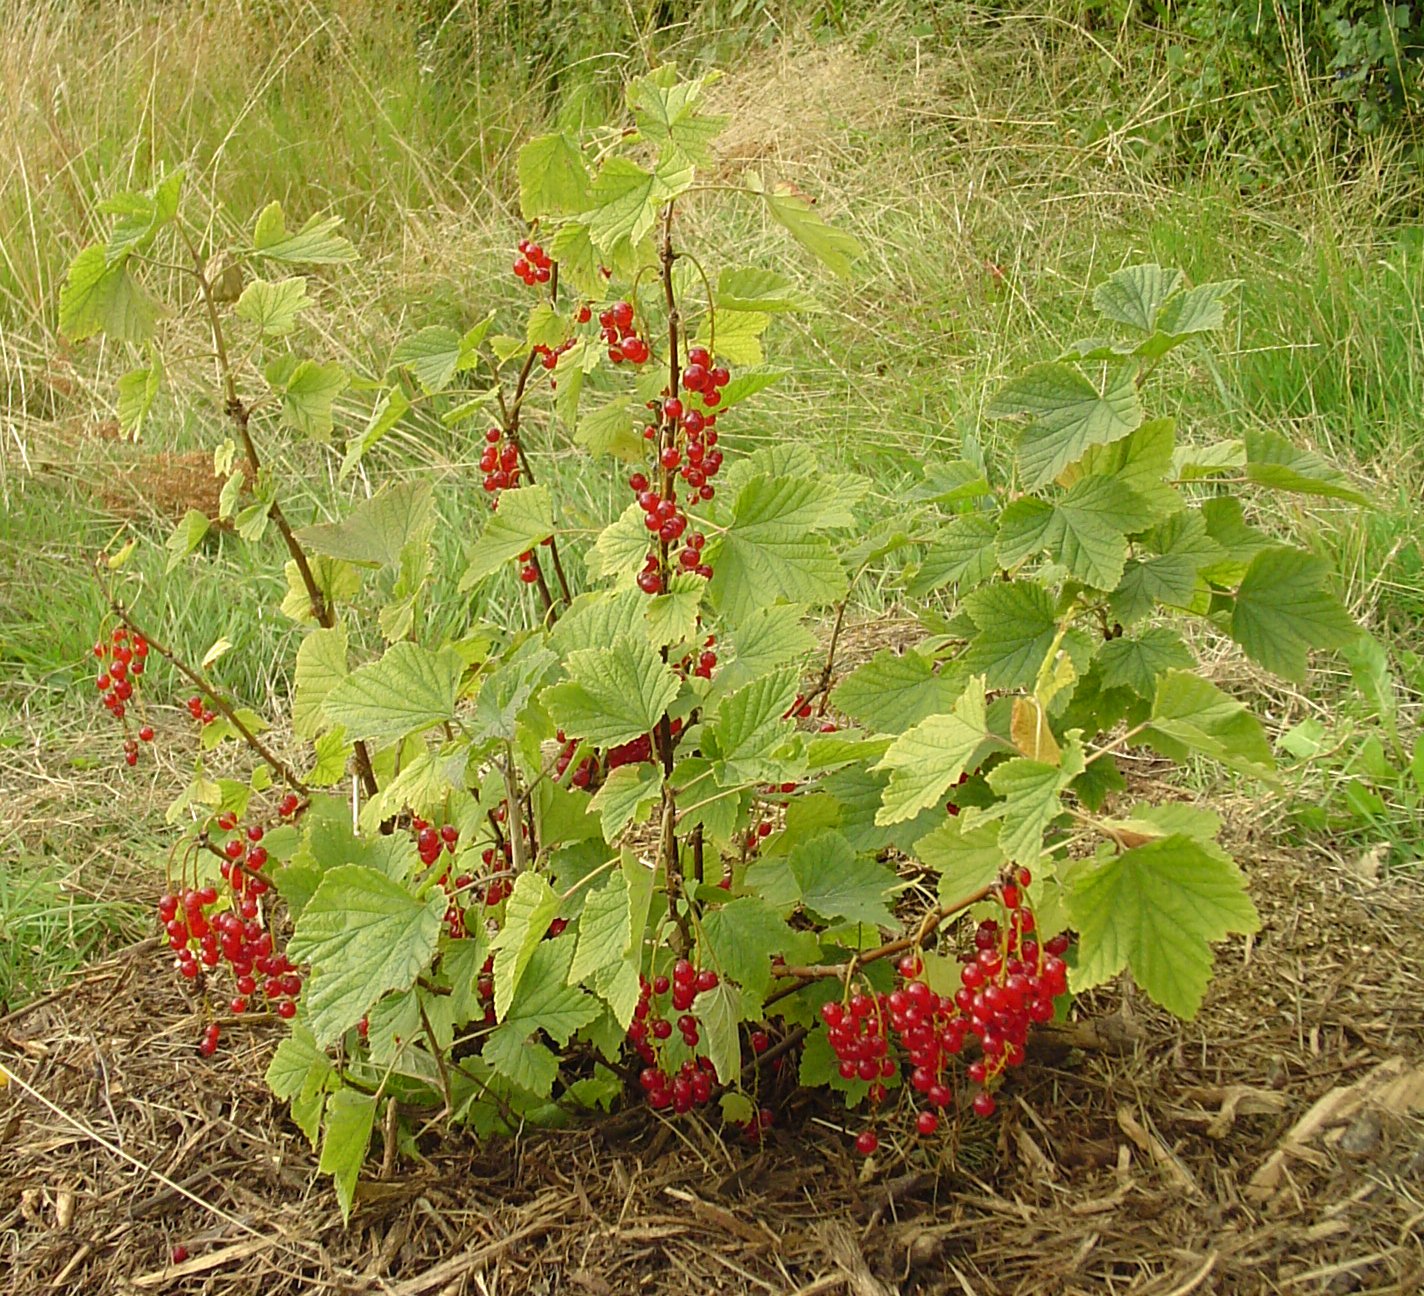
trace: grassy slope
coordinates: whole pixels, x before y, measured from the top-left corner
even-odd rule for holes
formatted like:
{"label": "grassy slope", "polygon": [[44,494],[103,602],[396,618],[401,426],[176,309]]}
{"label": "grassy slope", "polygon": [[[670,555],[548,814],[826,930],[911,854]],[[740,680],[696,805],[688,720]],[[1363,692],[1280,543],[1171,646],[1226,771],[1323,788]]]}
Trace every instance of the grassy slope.
{"label": "grassy slope", "polygon": [[[517,227],[510,180],[513,148],[552,117],[598,116],[644,48],[734,69],[715,92],[736,121],[720,148],[729,179],[748,166],[798,182],[869,249],[853,286],[811,280],[826,311],[769,336],[771,353],[796,373],[737,420],[731,450],[794,435],[811,461],[856,465],[876,474],[879,510],[924,461],[959,453],[965,436],[993,438],[977,416],[994,381],[1086,328],[1090,286],[1122,262],[1149,258],[1181,266],[1195,279],[1243,279],[1232,335],[1166,377],[1185,429],[1226,436],[1267,423],[1358,468],[1382,507],[1376,513],[1291,504],[1319,546],[1337,555],[1352,603],[1414,652],[1423,596],[1420,444],[1413,420],[1424,388],[1424,244],[1384,219],[1407,183],[1381,147],[1340,170],[1317,157],[1277,169],[1270,188],[1243,190],[1231,143],[1205,162],[1172,144],[1173,86],[1143,32],[1093,33],[1031,14],[992,22],[951,4],[927,22],[882,6],[868,26],[783,39],[813,5],[767,6],[758,19],[719,29],[715,12],[653,41],[617,17],[551,32],[520,28],[513,6],[490,6],[478,28],[460,7],[444,26],[418,29],[373,0],[264,6],[217,0],[143,13],[131,6],[37,6],[0,42],[0,76],[10,110],[0,118],[0,350],[9,408],[0,462],[0,703],[15,708],[3,742],[62,766],[114,746],[106,730],[86,749],[77,738],[88,708],[86,654],[101,607],[83,559],[120,532],[95,490],[126,496],[138,532],[160,542],[168,530],[128,475],[148,453],[211,450],[217,416],[210,406],[157,418],[136,450],[92,435],[113,412],[112,382],[127,360],[96,344],[68,349],[53,333],[54,305],[66,260],[100,228],[95,202],[114,188],[148,184],[158,167],[185,162],[219,244],[274,196],[293,214],[339,211],[364,257],[354,272],[325,277],[311,350],[375,371],[401,333],[428,322],[467,323],[519,297],[505,267]],[[192,656],[223,635],[236,645],[222,667],[235,690],[260,706],[282,692],[293,630],[270,611],[275,553],[219,538],[203,581],[165,579],[158,546],[140,555],[145,609]],[[686,213],[708,255],[802,266],[760,214],[708,198]],[[478,450],[419,419],[392,434],[372,458],[377,470],[457,475]],[[79,832],[48,848],[10,816],[0,820],[0,854],[27,851],[20,879],[64,877],[84,891],[89,841]],[[310,518],[338,497],[338,451],[295,450],[300,476],[289,512]],[[554,477],[590,521],[610,514],[620,493],[556,445]],[[464,495],[444,492],[445,542],[456,551],[478,517]],[[209,382],[202,335],[193,331],[173,381],[189,393]],[[156,850],[156,815],[136,821],[138,854]],[[351,397],[346,422],[360,426],[360,398]],[[873,573],[865,604],[882,605]]]}

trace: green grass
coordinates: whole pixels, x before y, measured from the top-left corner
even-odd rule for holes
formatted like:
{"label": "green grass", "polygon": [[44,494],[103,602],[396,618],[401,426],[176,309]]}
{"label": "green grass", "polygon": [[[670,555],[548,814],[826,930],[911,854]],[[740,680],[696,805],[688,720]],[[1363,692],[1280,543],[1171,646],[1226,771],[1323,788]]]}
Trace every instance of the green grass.
{"label": "green grass", "polygon": [[[235,644],[215,671],[241,700],[272,711],[286,692],[298,630],[273,610],[283,552],[271,535],[253,549],[230,535],[212,537],[190,567],[166,574],[167,516],[139,505],[123,526],[96,490],[151,452],[210,453],[223,434],[202,329],[176,323],[170,389],[138,448],[91,435],[113,412],[113,381],[133,360],[94,343],[70,348],[53,331],[65,262],[99,231],[98,199],[185,162],[197,218],[223,247],[274,197],[298,220],[315,211],[341,214],[363,260],[315,280],[319,322],[300,340],[314,354],[378,375],[398,338],[431,321],[467,326],[495,307],[510,330],[522,295],[506,267],[519,228],[511,165],[518,142],[550,124],[599,120],[649,52],[729,71],[713,93],[732,118],[717,178],[733,181],[746,166],[800,184],[868,250],[851,284],[814,273],[760,209],[710,194],[687,204],[682,229],[710,266],[751,260],[799,276],[824,309],[767,332],[768,358],[794,372],[726,424],[728,455],[795,438],[811,467],[853,467],[875,478],[867,512],[881,516],[925,464],[982,444],[994,468],[1001,432],[981,415],[996,382],[1092,328],[1090,290],[1118,265],[1153,258],[1204,279],[1242,279],[1228,333],[1166,366],[1153,399],[1177,415],[1185,437],[1227,437],[1268,425],[1354,469],[1379,507],[1369,512],[1290,500],[1271,506],[1338,562],[1350,601],[1405,659],[1424,650],[1417,626],[1424,611],[1424,467],[1416,413],[1424,402],[1424,242],[1389,216],[1418,200],[1418,177],[1379,140],[1337,164],[1317,150],[1273,169],[1270,187],[1242,186],[1240,166],[1176,137],[1162,47],[1140,29],[1084,32],[1071,5],[988,17],[965,4],[868,6],[859,16],[814,3],[673,6],[679,24],[657,35],[642,0],[613,14],[564,0],[559,22],[539,25],[517,4],[442,7],[448,22],[370,0],[314,0],[298,5],[181,2],[160,7],[36,5],[0,39],[0,81],[14,110],[0,120],[0,360],[9,411],[0,446],[0,695],[6,743],[19,746],[93,716],[93,745],[113,744],[93,702],[88,651],[105,609],[88,564],[96,550],[139,537],[126,588],[154,632],[192,659],[221,637]],[[363,425],[370,396],[345,397],[335,447],[288,446],[258,427],[284,474],[284,506],[297,524],[324,519],[389,475],[432,474],[440,489],[439,569],[452,574],[432,612],[432,630],[457,624],[472,610],[452,579],[484,509],[473,470],[482,424],[453,433],[428,414],[405,421],[368,455],[367,476],[338,480],[342,435]],[[588,527],[615,515],[623,486],[589,465],[534,404],[529,420],[544,475]],[[92,865],[82,832],[55,854],[32,850],[11,887],[15,915],[52,913],[59,879],[84,879]],[[523,594],[511,577],[473,611],[506,622]],[[860,594],[862,616],[886,608],[884,572],[871,572]],[[188,690],[159,676],[153,694],[165,723]]]}

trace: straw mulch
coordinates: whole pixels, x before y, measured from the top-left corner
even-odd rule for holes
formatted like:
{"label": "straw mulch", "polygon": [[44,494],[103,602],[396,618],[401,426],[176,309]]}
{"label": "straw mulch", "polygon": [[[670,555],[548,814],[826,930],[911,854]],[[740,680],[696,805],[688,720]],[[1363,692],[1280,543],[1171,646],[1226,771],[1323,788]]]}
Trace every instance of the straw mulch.
{"label": "straw mulch", "polygon": [[956,1138],[909,1143],[887,1138],[869,1166],[849,1152],[842,1112],[795,1098],[761,1149],[697,1123],[626,1113],[577,1132],[540,1133],[480,1148],[462,1135],[421,1142],[422,1157],[377,1136],[350,1226],[343,1227],[328,1180],[260,1079],[279,1030],[264,1023],[229,1032],[211,1062],[195,1055],[201,1019],[152,941],[92,969],[68,990],[0,1020],[0,1059],[14,1079],[0,1094],[0,1290],[17,1293],[425,1293],[926,1293],[1162,1296],[1424,1291],[1424,969],[1418,884],[1319,865],[1238,841],[1266,921],[1258,938],[1223,949],[1211,998],[1196,1023],[1176,1025],[1137,997],[1099,996],[1079,1007],[1102,1024],[1042,1050],[1013,1082],[993,1122],[966,1121]]}

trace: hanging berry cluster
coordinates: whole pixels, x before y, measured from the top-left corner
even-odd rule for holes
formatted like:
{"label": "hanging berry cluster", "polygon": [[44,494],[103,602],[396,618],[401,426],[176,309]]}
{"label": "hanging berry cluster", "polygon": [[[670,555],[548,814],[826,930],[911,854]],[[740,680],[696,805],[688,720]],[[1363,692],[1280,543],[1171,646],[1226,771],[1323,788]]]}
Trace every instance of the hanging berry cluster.
{"label": "hanging berry cluster", "polygon": [[548,283],[552,274],[552,261],[543,248],[526,237],[518,242],[518,256],[513,263],[513,273],[525,283],[530,286]]}
{"label": "hanging berry cluster", "polygon": [[146,723],[136,729],[136,738],[130,728],[127,712],[135,697],[137,686],[145,672],[149,646],[143,636],[130,633],[127,627],[121,625],[114,628],[107,641],[101,640],[94,644],[93,654],[100,664],[95,683],[105,707],[125,728],[124,763],[132,768],[138,762],[139,742],[153,742],[154,730]]}
{"label": "hanging berry cluster", "polygon": [[[641,365],[649,359],[651,352],[647,342],[636,330],[634,307],[626,300],[619,300],[598,316],[603,338],[608,348],[608,358],[615,364],[627,362],[636,366]],[[587,318],[581,310],[580,320]]]}
{"label": "hanging berry cluster", "polygon": [[[911,952],[898,962],[900,985],[886,994],[861,991],[822,1006],[821,1014],[842,1080],[868,1082],[867,1100],[875,1108],[886,1099],[887,1082],[909,1067],[909,1086],[927,1105],[916,1114],[916,1131],[927,1136],[939,1129],[940,1112],[955,1101],[949,1062],[972,1044],[979,1055],[966,1066],[966,1076],[978,1089],[970,1104],[976,1114],[988,1118],[998,1106],[993,1091],[1006,1069],[1022,1064],[1030,1025],[1052,1020],[1056,999],[1067,991],[1064,935],[1040,945],[1032,936],[1035,921],[1021,894],[1031,879],[1025,868],[996,890],[1006,921],[984,920],[976,929],[973,954],[961,965],[960,986],[952,995],[937,995],[925,980],[923,959]],[[870,1127],[856,1139],[857,1150],[868,1156],[879,1147],[878,1133]]]}
{"label": "hanging berry cluster", "polygon": [[484,473],[483,488],[486,492],[496,496],[499,491],[517,486],[520,474],[519,452],[516,443],[505,435],[500,427],[490,427],[485,434],[486,445],[479,461],[480,470]]}
{"label": "hanging berry cluster", "polygon": [[[657,1110],[671,1109],[680,1115],[711,1101],[715,1072],[710,1059],[697,1052],[700,1042],[699,1024],[690,1011],[699,995],[717,988],[720,979],[712,969],[696,970],[688,959],[678,959],[670,976],[640,977],[640,996],[626,1035],[645,1066],[638,1079],[650,1106]],[[672,1013],[679,1014],[676,1023],[684,1044],[694,1054],[674,1073],[660,1064],[660,1046],[673,1035]],[[670,995],[670,1012],[658,1008],[653,1001]]]}
{"label": "hanging berry cluster", "polygon": [[[458,849],[459,829],[453,825],[447,824],[437,828],[421,818],[415,817],[411,822],[419,857],[426,867],[432,867],[446,854],[453,856]],[[464,912],[458,897],[473,885],[473,879],[467,875],[459,875],[452,880],[448,868],[437,877],[437,883],[447,891],[448,901],[444,919],[448,933],[452,938],[459,939],[467,935]]]}

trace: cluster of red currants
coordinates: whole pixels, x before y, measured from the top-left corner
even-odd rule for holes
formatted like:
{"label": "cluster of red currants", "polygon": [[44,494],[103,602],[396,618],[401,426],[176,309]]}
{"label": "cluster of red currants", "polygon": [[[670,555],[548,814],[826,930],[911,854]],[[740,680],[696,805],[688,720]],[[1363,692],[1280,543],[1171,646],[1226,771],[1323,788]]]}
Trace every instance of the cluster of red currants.
{"label": "cluster of red currants", "polygon": [[208,708],[203,698],[199,695],[194,695],[186,702],[186,708],[192,718],[205,726],[213,723],[216,718],[216,713]]}
{"label": "cluster of red currants", "polygon": [[[989,1118],[998,1106],[991,1088],[1006,1069],[1022,1064],[1030,1024],[1052,1020],[1055,999],[1067,990],[1066,966],[1061,957],[1069,942],[1061,935],[1041,945],[1031,938],[1033,915],[1022,903],[1022,889],[1032,880],[1026,868],[998,888],[998,897],[1008,916],[1005,924],[986,919],[975,932],[975,953],[961,966],[961,986],[951,995],[937,995],[923,978],[923,962],[914,952],[899,961],[900,986],[886,994],[855,993],[847,1000],[824,1004],[821,1013],[842,1079],[868,1082],[871,1105],[884,1101],[887,1081],[899,1073],[903,1061],[910,1067],[909,1086],[928,1103],[916,1116],[917,1132],[928,1136],[939,1128],[940,1112],[955,1101],[948,1071],[949,1058],[961,1054],[972,1037],[981,1054],[965,1068],[969,1080],[979,1088],[970,1104],[977,1115]],[[874,1128],[860,1132],[856,1148],[867,1156],[879,1146]]]}
{"label": "cluster of red currants", "polygon": [[[812,714],[812,703],[803,695],[798,693],[788,709],[782,714],[782,719],[790,719],[794,717],[802,719],[810,718]],[[835,732],[835,725],[828,728],[823,726],[822,732]]]}
{"label": "cluster of red currants", "polygon": [[574,346],[576,339],[571,336],[555,347],[551,347],[545,344],[534,344],[533,351],[537,355],[544,370],[550,371],[556,368],[559,357],[569,350]]}
{"label": "cluster of red currants", "polygon": [[447,824],[437,829],[422,818],[412,818],[411,829],[416,835],[417,850],[423,863],[428,867],[434,864],[443,852],[453,855],[457,849],[460,831],[453,825]]}
{"label": "cluster of red currants", "polygon": [[[654,1110],[670,1109],[681,1114],[710,1101],[715,1072],[709,1059],[696,1053],[700,1040],[699,1024],[690,1011],[698,995],[716,989],[720,980],[712,969],[697,970],[686,958],[676,961],[671,977],[660,973],[651,980],[640,976],[640,996],[626,1034],[645,1065],[640,1075],[640,1085]],[[693,1051],[693,1057],[686,1060],[675,1074],[659,1065],[658,1046],[672,1035],[673,1021],[652,1002],[670,994],[670,1012],[679,1014],[676,1025],[687,1048]]]}
{"label": "cluster of red currants", "polygon": [[128,733],[127,709],[135,694],[137,681],[143,676],[150,647],[141,635],[131,633],[122,624],[113,629],[108,641],[100,640],[93,645],[93,656],[101,663],[95,683],[104,705],[113,717],[125,725],[124,758],[126,766],[135,766],[138,760],[139,742],[152,742],[155,732],[147,723],[138,728],[136,738]]}
{"label": "cluster of red currants", "polygon": [[552,262],[548,255],[540,245],[526,238],[518,242],[518,256],[515,260],[512,267],[514,275],[530,286],[549,282],[552,272]]}
{"label": "cluster of red currants", "polygon": [[[626,362],[640,366],[649,359],[651,353],[648,344],[636,331],[633,305],[625,300],[620,300],[599,314],[598,321],[601,327],[603,339],[607,345],[609,359],[615,364]],[[582,309],[578,315],[581,322],[588,317]]]}
{"label": "cluster of red currants", "polygon": [[495,495],[502,490],[517,486],[520,474],[519,452],[514,440],[505,438],[503,430],[497,427],[490,427],[485,434],[486,445],[479,460],[480,470],[484,473],[483,488],[486,492]]}

